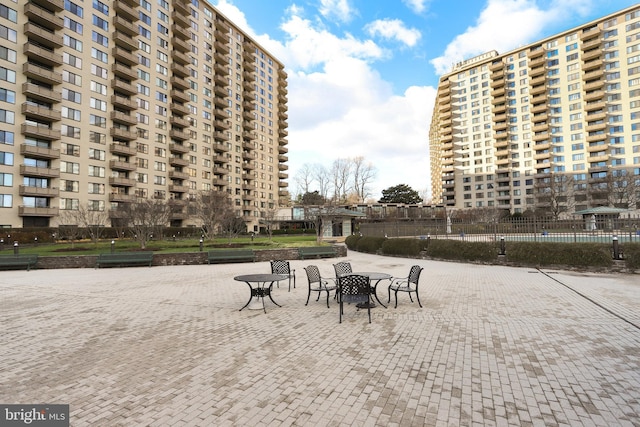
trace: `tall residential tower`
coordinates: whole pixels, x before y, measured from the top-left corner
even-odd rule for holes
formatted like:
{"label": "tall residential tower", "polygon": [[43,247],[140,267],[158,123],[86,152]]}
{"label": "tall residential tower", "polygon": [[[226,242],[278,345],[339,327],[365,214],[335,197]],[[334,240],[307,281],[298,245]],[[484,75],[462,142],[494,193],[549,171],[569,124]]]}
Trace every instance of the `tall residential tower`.
{"label": "tall residential tower", "polygon": [[200,191],[215,190],[226,191],[250,230],[257,228],[261,214],[278,206],[279,198],[287,194],[287,77],[283,64],[204,0],[2,0],[0,7],[0,199],[0,227],[56,226],[63,210],[87,209],[107,212],[111,223],[121,217],[122,206],[141,197],[172,201],[171,226],[195,225],[187,205]]}
{"label": "tall residential tower", "polygon": [[504,54],[493,51],[456,64],[452,72],[441,76],[430,129],[432,188],[434,199],[448,207],[463,209],[493,207],[517,213],[529,210],[572,212],[598,206],[640,208],[640,6],[635,6]]}

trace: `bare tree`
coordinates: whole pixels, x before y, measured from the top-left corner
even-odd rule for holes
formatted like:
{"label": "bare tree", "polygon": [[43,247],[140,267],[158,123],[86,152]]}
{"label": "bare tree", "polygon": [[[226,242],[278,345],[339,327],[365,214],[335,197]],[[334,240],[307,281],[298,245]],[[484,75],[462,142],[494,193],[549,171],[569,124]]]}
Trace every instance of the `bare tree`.
{"label": "bare tree", "polygon": [[106,211],[102,210],[103,211],[89,209],[88,205],[80,206],[76,212],[80,226],[85,228],[89,234],[93,243],[97,244],[98,241],[101,237],[109,217]]}
{"label": "bare tree", "polygon": [[572,211],[575,205],[573,178],[570,174],[551,174],[545,177],[537,179],[534,185],[534,190],[536,198],[536,210],[542,213],[551,215],[556,221],[564,213]]}
{"label": "bare tree", "polygon": [[128,227],[135,240],[138,241],[142,249],[146,249],[146,243],[155,233],[158,237],[162,235],[162,228],[166,226],[170,219],[171,211],[171,207],[165,200],[153,199],[140,199],[123,205],[123,212],[128,221]]}
{"label": "bare tree", "polygon": [[236,214],[233,210],[225,212],[225,216],[221,218],[220,227],[221,232],[227,236],[229,245],[232,243],[232,239],[236,237],[241,233],[246,231],[247,227],[243,219]]}
{"label": "bare tree", "polygon": [[294,180],[297,186],[297,190],[299,195],[303,195],[311,191],[311,187],[314,181],[314,171],[313,167],[306,163],[302,165],[302,166],[295,175]]}
{"label": "bare tree", "polygon": [[81,236],[80,221],[77,210],[62,210],[58,217],[58,238],[62,239],[66,239],[71,242],[71,247],[74,248],[76,240]]}
{"label": "bare tree", "polygon": [[632,171],[625,169],[616,169],[607,174],[606,185],[605,183],[608,206],[627,209],[635,207],[639,200],[638,197],[638,191],[640,187],[638,179],[633,175]]}
{"label": "bare tree", "polygon": [[318,164],[314,164],[312,171],[313,178],[318,187],[318,192],[325,200],[329,198],[329,192],[331,188],[331,179],[329,173],[324,166]]}
{"label": "bare tree", "polygon": [[273,240],[272,239],[272,234],[275,227],[278,222],[277,213],[278,215],[278,209],[274,207],[275,208],[271,208],[265,209],[261,211],[261,215],[260,222],[265,225],[265,229],[268,235],[269,241]]}
{"label": "bare tree", "polygon": [[202,235],[208,240],[212,239],[218,231],[222,224],[227,218],[235,216],[231,200],[226,192],[212,190],[200,192],[197,196],[195,202],[195,213],[201,224]]}
{"label": "bare tree", "polygon": [[368,187],[374,180],[377,174],[376,168],[369,162],[365,162],[364,157],[359,156],[352,159],[353,183],[353,187],[360,202],[365,202],[367,198],[371,195]]}
{"label": "bare tree", "polygon": [[352,167],[352,163],[347,159],[341,158],[342,159],[337,159],[333,162],[330,173],[333,185],[334,194],[332,199],[336,203],[340,203],[346,201],[346,196],[349,190],[350,175]]}

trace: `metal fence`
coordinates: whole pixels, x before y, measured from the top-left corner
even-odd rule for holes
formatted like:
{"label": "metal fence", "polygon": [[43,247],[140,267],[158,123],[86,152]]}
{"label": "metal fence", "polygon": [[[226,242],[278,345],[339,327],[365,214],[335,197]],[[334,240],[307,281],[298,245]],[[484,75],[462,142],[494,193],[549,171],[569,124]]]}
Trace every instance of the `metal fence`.
{"label": "metal fence", "polygon": [[578,242],[611,242],[615,237],[620,243],[627,242],[635,242],[640,243],[640,216],[630,216],[625,218],[601,217],[581,219],[557,220],[546,218],[508,218],[497,221],[482,222],[478,221],[466,221],[453,219],[449,221],[441,219],[392,221],[360,223],[357,231],[365,236],[382,237],[407,237],[441,239],[451,239],[473,241],[498,241],[503,238],[507,241],[529,241]]}

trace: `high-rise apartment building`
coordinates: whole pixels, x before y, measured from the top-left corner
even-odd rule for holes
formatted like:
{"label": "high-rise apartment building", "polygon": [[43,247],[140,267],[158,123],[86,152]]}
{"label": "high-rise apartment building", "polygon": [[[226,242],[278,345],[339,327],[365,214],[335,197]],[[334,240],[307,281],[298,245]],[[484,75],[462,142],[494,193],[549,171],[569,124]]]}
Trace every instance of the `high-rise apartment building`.
{"label": "high-rise apartment building", "polygon": [[121,218],[123,205],[141,198],[168,200],[173,207],[171,226],[197,225],[188,206],[200,191],[218,190],[227,192],[239,214],[245,219],[249,230],[257,229],[261,215],[278,206],[279,198],[287,193],[287,77],[283,64],[204,0],[1,0],[0,13],[0,227],[57,226],[63,211],[83,209],[108,212],[107,226]]}
{"label": "high-rise apartment building", "polygon": [[447,206],[460,209],[494,207],[516,213],[528,210],[553,213],[572,212],[599,206],[640,208],[640,6],[635,6],[504,54],[493,51],[456,64],[451,72],[440,79],[430,130],[432,185],[434,200]]}

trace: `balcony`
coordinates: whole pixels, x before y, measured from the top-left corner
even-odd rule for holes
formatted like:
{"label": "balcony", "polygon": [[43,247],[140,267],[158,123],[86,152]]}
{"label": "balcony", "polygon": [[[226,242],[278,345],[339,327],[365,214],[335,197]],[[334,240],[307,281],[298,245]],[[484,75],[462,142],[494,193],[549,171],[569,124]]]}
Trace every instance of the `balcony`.
{"label": "balcony", "polygon": [[25,102],[21,106],[21,111],[25,116],[32,117],[39,119],[53,121],[61,121],[61,111],[35,105],[29,104]]}
{"label": "balcony", "polygon": [[125,177],[109,177],[109,184],[113,186],[116,186],[131,187],[135,186],[136,182],[135,180]]}
{"label": "balcony", "polygon": [[116,155],[123,156],[134,156],[138,153],[136,147],[132,147],[128,145],[120,143],[111,143],[109,147],[110,152]]}
{"label": "balcony", "polygon": [[174,23],[171,27],[174,36],[175,36],[185,41],[190,39],[191,38],[190,31],[175,24]]}
{"label": "balcony", "polygon": [[217,30],[225,34],[228,34],[230,29],[229,25],[227,22],[220,18],[218,18],[214,23]]}
{"label": "balcony", "polygon": [[128,141],[135,140],[137,137],[137,133],[129,130],[118,128],[111,128],[110,131],[110,135],[115,139],[127,140]]}
{"label": "balcony", "polygon": [[177,51],[183,53],[187,53],[191,51],[190,45],[186,42],[181,39],[176,37],[172,37],[171,40],[171,44],[173,48],[174,51]]}
{"label": "balcony", "polygon": [[230,124],[225,121],[221,120],[215,120],[213,124],[216,129],[220,129],[225,130],[229,129],[231,126]]}
{"label": "balcony", "polygon": [[112,33],[112,38],[115,42],[115,44],[122,47],[127,50],[134,51],[138,50],[138,41],[133,37],[123,32],[116,31]]}
{"label": "balcony", "polygon": [[39,7],[33,2],[27,2],[24,7],[24,13],[29,19],[31,21],[45,28],[52,30],[59,30],[63,28],[64,24],[63,18],[60,16],[56,16],[54,13],[42,7],[47,7],[48,4]]}
{"label": "balcony", "polygon": [[595,69],[599,69],[601,68],[603,64],[603,60],[601,59],[596,59],[586,62],[584,62],[582,67],[583,71],[590,71]]}
{"label": "balcony", "polygon": [[113,4],[115,10],[119,16],[123,16],[128,19],[134,22],[139,19],[139,15],[138,10],[134,8],[122,1],[116,0]]}
{"label": "balcony", "polygon": [[170,96],[171,98],[176,100],[179,102],[184,103],[189,102],[189,94],[182,91],[173,89],[170,92]]}
{"label": "balcony", "polygon": [[190,27],[190,25],[189,18],[183,13],[179,13],[175,11],[171,13],[171,17],[173,21],[173,22],[177,23],[173,25],[178,25],[185,28]]}
{"label": "balcony", "polygon": [[170,152],[174,153],[185,154],[190,152],[190,147],[180,144],[175,143],[171,143],[170,145],[169,143],[169,148]]}
{"label": "balcony", "polygon": [[111,103],[115,106],[126,109],[131,110],[137,109],[137,106],[135,102],[128,98],[121,96],[116,95],[112,95],[111,98]]}
{"label": "balcony", "polygon": [[123,80],[122,80],[115,78],[116,79],[112,79],[111,84],[114,90],[130,95],[136,95],[137,93],[137,88],[133,85]]}
{"label": "balcony", "polygon": [[137,80],[137,74],[136,70],[130,67],[120,63],[112,63],[111,69],[115,75],[125,79],[131,81]]}
{"label": "balcony", "polygon": [[603,122],[601,123],[596,123],[592,124],[588,123],[585,129],[587,133],[593,132],[604,131],[607,127],[607,123]]}
{"label": "balcony", "polygon": [[187,2],[178,2],[180,1],[176,2],[173,4],[175,10],[186,15],[189,15],[190,13],[189,3]]}
{"label": "balcony", "polygon": [[113,57],[117,60],[131,66],[134,66],[138,64],[138,60],[137,56],[133,54],[133,53],[118,46],[115,46],[112,50]]}
{"label": "balcony", "polygon": [[180,193],[186,193],[189,191],[189,187],[184,185],[182,185],[170,184],[168,190],[169,188],[169,192]]}
{"label": "balcony", "polygon": [[109,166],[112,170],[131,171],[135,171],[137,167],[136,164],[130,163],[130,162],[115,160],[110,160],[109,165]]}
{"label": "balcony", "polygon": [[581,34],[580,33],[580,38],[582,41],[589,40],[596,37],[600,37],[602,31],[597,25],[593,27],[586,29],[585,28]]}
{"label": "balcony", "polygon": [[[230,149],[229,148],[227,144],[217,142],[213,144],[213,147],[214,151],[224,153],[229,152]],[[228,138],[224,139],[227,140],[228,140]]]}
{"label": "balcony", "polygon": [[64,0],[31,0],[31,3],[33,3],[41,7],[46,8],[55,12],[63,11],[64,7]]}
{"label": "balcony", "polygon": [[182,115],[188,115],[190,111],[188,107],[184,105],[176,103],[171,103],[170,106],[171,111]]}
{"label": "balcony", "polygon": [[116,16],[113,22],[116,30],[126,34],[132,37],[136,37],[138,34],[138,30],[136,25],[132,22],[127,20],[120,16]]}
{"label": "balcony", "polygon": [[184,167],[188,166],[189,163],[187,159],[184,159],[179,157],[171,156],[169,160],[170,165],[176,167]]}
{"label": "balcony", "polygon": [[57,103],[61,102],[62,98],[61,91],[54,91],[44,86],[40,86],[33,83],[23,83],[22,88],[23,94],[46,102]]}
{"label": "balcony", "polygon": [[115,192],[117,193],[110,193],[109,196],[109,200],[110,202],[114,202],[129,203],[134,201],[136,196],[128,194]]}
{"label": "balcony", "polygon": [[48,217],[52,217],[57,216],[59,212],[59,208],[47,207],[35,207],[19,206],[19,216],[29,216]]}
{"label": "balcony", "polygon": [[177,88],[179,89],[186,90],[190,88],[190,86],[189,82],[185,79],[181,77],[177,77],[173,76],[170,78],[170,82],[173,88]]}
{"label": "balcony", "polygon": [[602,90],[595,90],[597,91],[588,92],[585,94],[583,99],[584,99],[586,103],[600,100],[604,98],[605,92]]}
{"label": "balcony", "polygon": [[600,39],[601,38],[594,38],[594,39],[583,42],[582,46],[581,46],[583,51],[588,51],[592,49],[599,48],[600,48],[602,43]]}
{"label": "balcony", "polygon": [[21,132],[23,135],[38,138],[49,140],[57,140],[61,138],[61,131],[42,126],[29,125],[24,122],[21,126]]}
{"label": "balcony", "polygon": [[189,120],[176,116],[171,116],[169,121],[171,125],[183,128],[189,127],[191,125],[190,124]]}
{"label": "balcony", "polygon": [[187,68],[184,66],[177,63],[173,62],[170,67],[171,71],[177,76],[186,77],[190,74]]}
{"label": "balcony", "polygon": [[23,45],[23,51],[26,56],[36,61],[53,67],[62,65],[63,61],[62,54],[57,54],[53,51],[38,46],[30,42],[28,42]]}
{"label": "balcony", "polygon": [[176,50],[174,49],[171,53],[171,57],[175,62],[183,65],[188,64],[191,62],[188,56],[181,52],[182,51]]}
{"label": "balcony", "polygon": [[112,121],[129,125],[133,126],[137,124],[138,122],[136,117],[134,116],[117,111],[113,111],[110,113],[110,117]]}
{"label": "balcony", "polygon": [[185,180],[189,179],[189,174],[185,172],[177,171],[170,171],[169,174],[169,178],[172,179],[181,180]]}
{"label": "balcony", "polygon": [[40,44],[44,45],[53,49],[63,46],[63,37],[55,33],[50,30],[43,28],[31,22],[26,22],[23,27],[25,35],[31,40],[37,41]]}
{"label": "balcony", "polygon": [[60,150],[45,147],[30,145],[23,143],[20,146],[20,152],[23,156],[32,158],[43,159],[60,159]]}
{"label": "balcony", "polygon": [[44,197],[55,197],[59,196],[59,189],[57,188],[39,187],[33,186],[19,185],[19,196]]}
{"label": "balcony", "polygon": [[584,51],[582,55],[582,60],[586,62],[595,59],[600,58],[602,54],[602,50],[600,49],[595,49],[588,51]]}
{"label": "balcony", "polygon": [[62,74],[41,67],[34,64],[24,63],[22,69],[24,74],[28,77],[41,82],[52,85],[62,84]]}
{"label": "balcony", "polygon": [[50,178],[58,178],[60,175],[60,170],[58,169],[31,166],[21,165],[20,168],[20,175],[23,176],[35,177]]}

